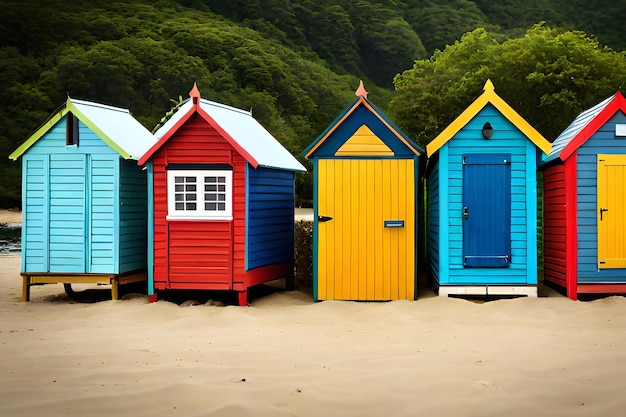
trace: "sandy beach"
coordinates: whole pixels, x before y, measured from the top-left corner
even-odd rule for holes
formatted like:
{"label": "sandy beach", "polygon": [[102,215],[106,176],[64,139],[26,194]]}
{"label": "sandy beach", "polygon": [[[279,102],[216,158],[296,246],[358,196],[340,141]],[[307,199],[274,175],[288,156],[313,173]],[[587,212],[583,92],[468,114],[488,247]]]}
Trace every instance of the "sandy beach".
{"label": "sandy beach", "polygon": [[[32,288],[30,303],[21,303],[20,256],[1,256],[0,261],[0,409],[1,416],[363,416],[623,416],[626,410],[626,297],[613,296],[590,301],[572,301],[550,289],[542,289],[540,298],[520,298],[477,303],[461,299],[437,297],[423,286],[418,300],[380,303],[327,301],[316,303],[304,292],[272,291],[252,299],[250,307],[199,305],[186,307],[166,301],[149,304],[145,295],[129,293],[120,301],[79,302],[66,297],[60,284]],[[91,291],[107,293],[106,287]]]}
{"label": "sandy beach", "polygon": [[6,224],[12,226],[21,225],[22,217],[21,211],[17,210],[0,209],[0,224]]}

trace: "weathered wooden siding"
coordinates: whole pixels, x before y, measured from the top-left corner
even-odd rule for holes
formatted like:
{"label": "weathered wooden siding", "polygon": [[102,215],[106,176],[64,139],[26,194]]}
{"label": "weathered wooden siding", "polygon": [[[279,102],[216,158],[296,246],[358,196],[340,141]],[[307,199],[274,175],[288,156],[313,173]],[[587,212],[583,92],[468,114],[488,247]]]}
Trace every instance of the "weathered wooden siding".
{"label": "weathered wooden siding", "polygon": [[247,246],[246,271],[251,269],[275,263],[294,262],[294,172],[259,167],[255,169],[248,164],[248,178],[247,237]]}
{"label": "weathered wooden siding", "polygon": [[427,180],[427,194],[426,198],[428,222],[427,238],[428,240],[428,263],[430,276],[433,280],[436,288],[439,284],[440,254],[440,222],[441,220],[439,178],[439,161],[433,161],[434,165],[429,174]]}
{"label": "weathered wooden siding", "polygon": [[119,178],[119,155],[86,126],[79,121],[79,146],[65,146],[65,118],[63,118],[29,149],[24,158],[24,187],[26,191],[24,200],[25,226],[24,272],[94,272],[117,273],[118,258],[115,250],[115,226],[113,222],[117,212],[114,195]]}
{"label": "weathered wooden siding", "polygon": [[147,176],[145,171],[141,171],[134,160],[120,161],[119,206],[119,245],[120,273],[140,269],[145,269],[147,265]]}
{"label": "weathered wooden siding", "polygon": [[22,237],[22,272],[48,272],[48,254],[49,184],[47,179],[49,168],[49,157],[45,155],[24,155],[22,163],[22,195],[23,201],[22,214],[23,218]]}
{"label": "weathered wooden siding", "polygon": [[51,155],[49,175],[50,186],[49,219],[49,272],[87,272],[85,258],[88,247],[86,221],[86,167],[85,155]]}
{"label": "weathered wooden siding", "polygon": [[[440,284],[537,284],[536,256],[537,252],[536,243],[536,148],[518,129],[507,120],[492,106],[488,105],[448,142],[448,156],[447,161],[449,185],[447,190],[449,198],[447,207],[449,215],[449,280]],[[463,264],[463,166],[462,161],[463,155],[470,153],[499,153],[503,150],[511,154],[511,262],[508,268],[466,268]],[[481,134],[482,126],[489,121],[498,135],[498,139],[484,140]],[[439,163],[446,163],[442,158]]]}
{"label": "weathered wooden siding", "polygon": [[544,207],[543,211],[544,215],[543,235],[544,239],[544,280],[566,287],[566,194],[564,165],[556,165],[548,168],[544,172]]}
{"label": "weathered wooden siding", "polygon": [[[166,146],[157,151],[152,159],[154,168],[154,279],[156,289],[173,288],[200,289],[232,289],[233,281],[243,282],[245,269],[245,161],[222,136],[198,115],[194,115],[177,132],[175,136],[169,139]],[[193,164],[230,164],[233,168],[233,221],[215,220],[194,221],[190,220],[167,220],[167,174],[166,167],[168,163]]]}
{"label": "weathered wooden siding", "polygon": [[87,185],[89,192],[87,199],[88,203],[87,215],[88,219],[88,228],[87,232],[90,239],[88,251],[89,267],[89,272],[102,273],[119,272],[118,233],[117,225],[119,212],[118,207],[118,184],[120,180],[119,171],[119,158],[97,155],[91,155],[88,164],[88,178]]}
{"label": "weathered wooden siding", "polygon": [[[418,165],[414,159],[319,159],[318,163],[317,196],[317,215],[332,217],[330,221],[318,223],[319,230],[316,250],[318,254],[317,277],[318,284],[317,299],[359,300],[382,300],[415,299],[416,246],[415,210],[415,173]],[[385,221],[403,221],[402,227],[385,227]]]}
{"label": "weathered wooden siding", "polygon": [[578,232],[578,283],[621,283],[626,282],[626,269],[619,268],[611,269],[598,269],[597,259],[598,255],[597,241],[598,237],[597,220],[597,154],[626,154],[626,138],[615,138],[615,124],[626,124],[626,115],[618,112],[578,149],[577,168],[578,176],[577,183],[578,193],[577,214]]}

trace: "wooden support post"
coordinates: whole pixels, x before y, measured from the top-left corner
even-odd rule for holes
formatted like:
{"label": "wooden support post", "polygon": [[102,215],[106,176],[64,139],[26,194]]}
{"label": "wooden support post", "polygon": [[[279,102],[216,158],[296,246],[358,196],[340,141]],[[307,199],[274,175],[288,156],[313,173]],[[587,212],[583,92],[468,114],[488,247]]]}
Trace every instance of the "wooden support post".
{"label": "wooden support post", "polygon": [[24,275],[23,278],[23,284],[21,300],[22,302],[26,302],[30,300],[30,279],[28,275]]}
{"label": "wooden support post", "polygon": [[116,278],[112,278],[111,281],[111,288],[112,300],[117,301],[119,298],[119,290],[118,279]]}
{"label": "wooden support post", "polygon": [[238,302],[239,306],[247,306],[248,302],[248,290],[246,289],[242,291],[239,291],[238,294]]}

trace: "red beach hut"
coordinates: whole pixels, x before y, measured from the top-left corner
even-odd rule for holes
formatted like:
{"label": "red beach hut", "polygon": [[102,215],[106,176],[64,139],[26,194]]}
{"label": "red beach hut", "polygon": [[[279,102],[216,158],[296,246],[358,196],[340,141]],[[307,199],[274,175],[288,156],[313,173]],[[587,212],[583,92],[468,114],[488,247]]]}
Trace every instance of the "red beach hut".
{"label": "red beach hut", "polygon": [[249,112],[203,99],[195,84],[189,98],[155,134],[157,142],[138,162],[147,167],[149,189],[148,290],[151,301],[156,301],[156,291],[175,289],[198,290],[233,290],[238,292],[239,305],[247,305],[247,292],[249,287],[280,278],[293,276],[294,242],[294,172],[307,171]]}
{"label": "red beach hut", "polygon": [[544,160],[544,282],[562,288],[570,299],[576,300],[579,294],[626,294],[626,100],[620,91],[580,114],[571,123],[553,142],[552,151]]}

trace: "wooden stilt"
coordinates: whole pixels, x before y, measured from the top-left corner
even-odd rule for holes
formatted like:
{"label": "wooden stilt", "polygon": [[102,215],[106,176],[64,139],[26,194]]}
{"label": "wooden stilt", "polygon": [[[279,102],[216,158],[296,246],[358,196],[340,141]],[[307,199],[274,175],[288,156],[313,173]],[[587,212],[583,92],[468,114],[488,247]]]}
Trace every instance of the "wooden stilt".
{"label": "wooden stilt", "polygon": [[24,274],[23,279],[23,284],[21,300],[22,302],[26,302],[30,300],[30,277]]}
{"label": "wooden stilt", "polygon": [[117,278],[113,278],[112,280],[111,278],[111,288],[112,300],[117,301],[119,298],[119,287]]}
{"label": "wooden stilt", "polygon": [[111,285],[111,296],[112,300],[119,300],[119,286],[136,282],[147,281],[147,275],[145,271],[138,271],[125,274],[82,274],[78,273],[74,274],[70,273],[66,274],[48,273],[29,273],[21,272],[23,278],[22,301],[30,301],[30,287],[34,285],[53,284],[63,284],[68,295],[73,295],[72,284],[92,284]]}
{"label": "wooden stilt", "polygon": [[248,304],[248,290],[246,289],[242,291],[239,291],[238,294],[238,302],[239,306],[247,306]]}

